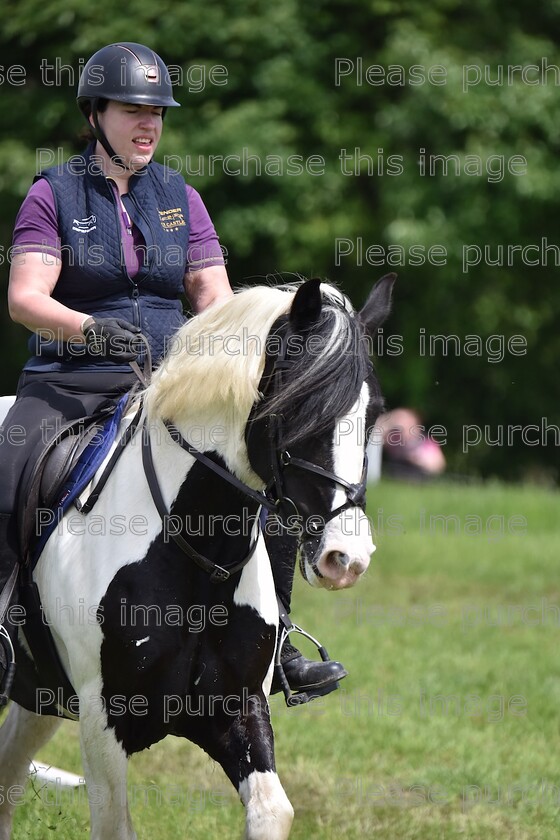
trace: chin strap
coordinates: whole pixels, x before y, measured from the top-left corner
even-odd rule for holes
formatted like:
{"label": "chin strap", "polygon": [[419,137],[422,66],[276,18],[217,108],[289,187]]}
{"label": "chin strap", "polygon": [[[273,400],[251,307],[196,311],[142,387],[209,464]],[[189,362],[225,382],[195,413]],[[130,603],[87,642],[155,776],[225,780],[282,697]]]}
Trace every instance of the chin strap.
{"label": "chin strap", "polygon": [[[94,126],[94,133],[97,139],[101,144],[109,156],[112,163],[131,173],[136,172],[132,168],[125,163],[123,158],[116,153],[109,142],[103,130],[100,125],[98,118],[98,98],[91,99],[91,114],[93,118]],[[91,124],[88,119],[88,124],[91,129]]]}

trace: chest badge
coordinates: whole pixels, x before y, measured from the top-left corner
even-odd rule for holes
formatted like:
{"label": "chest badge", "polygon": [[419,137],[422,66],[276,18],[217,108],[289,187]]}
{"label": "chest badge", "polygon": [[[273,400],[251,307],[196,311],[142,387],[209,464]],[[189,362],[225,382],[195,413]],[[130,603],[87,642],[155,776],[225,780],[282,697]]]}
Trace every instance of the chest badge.
{"label": "chest badge", "polygon": [[186,225],[183,212],[181,208],[172,208],[174,209],[160,210],[158,209],[159,218],[163,229],[167,231],[173,231]]}
{"label": "chest badge", "polygon": [[96,215],[93,214],[88,217],[84,219],[79,220],[74,218],[73,221],[72,230],[82,233],[88,233],[96,229],[96,222],[97,220]]}

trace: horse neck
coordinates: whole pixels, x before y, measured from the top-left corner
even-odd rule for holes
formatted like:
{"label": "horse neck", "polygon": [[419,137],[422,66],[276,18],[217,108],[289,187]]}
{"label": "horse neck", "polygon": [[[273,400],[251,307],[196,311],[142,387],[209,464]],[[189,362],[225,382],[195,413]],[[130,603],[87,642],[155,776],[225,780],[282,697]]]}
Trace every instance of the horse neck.
{"label": "horse neck", "polygon": [[[172,421],[184,439],[201,452],[217,454],[223,461],[230,472],[255,489],[262,488],[262,482],[251,469],[244,440],[245,423],[231,413],[228,417],[223,411],[212,416],[193,416]],[[193,462],[193,458],[181,448],[177,442],[173,441],[161,419],[151,419],[150,424],[150,435],[157,443],[152,449],[158,475],[162,477],[162,489],[169,489],[169,495],[173,498]]]}

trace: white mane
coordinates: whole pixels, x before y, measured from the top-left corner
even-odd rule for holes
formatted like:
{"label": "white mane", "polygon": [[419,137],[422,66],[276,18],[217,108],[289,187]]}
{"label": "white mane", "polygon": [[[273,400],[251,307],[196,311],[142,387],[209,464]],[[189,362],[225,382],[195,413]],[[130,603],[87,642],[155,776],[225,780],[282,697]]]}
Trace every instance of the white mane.
{"label": "white mane", "polygon": [[258,396],[258,385],[264,369],[266,339],[273,323],[290,309],[296,288],[285,289],[257,286],[236,293],[234,297],[213,305],[186,323],[171,340],[166,357],[156,371],[145,395],[149,416],[178,421],[192,416],[196,417],[234,411],[240,416],[247,417]]}

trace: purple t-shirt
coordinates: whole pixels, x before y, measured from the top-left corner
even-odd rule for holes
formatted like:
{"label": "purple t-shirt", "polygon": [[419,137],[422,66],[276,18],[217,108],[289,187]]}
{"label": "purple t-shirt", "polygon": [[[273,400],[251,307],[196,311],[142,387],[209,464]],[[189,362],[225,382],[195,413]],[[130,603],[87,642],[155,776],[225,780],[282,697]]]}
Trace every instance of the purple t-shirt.
{"label": "purple t-shirt", "polygon": [[[45,252],[55,257],[59,255],[61,246],[54,195],[51,187],[46,179],[40,178],[30,189],[17,215],[13,236],[13,246],[18,247],[18,253],[29,252]],[[189,212],[189,243],[185,271],[196,271],[209,266],[224,265],[224,258],[215,229],[205,206],[198,192],[187,184],[186,189]],[[139,229],[131,223],[125,211],[120,213],[121,225],[121,236],[126,267],[130,278],[139,272],[140,263],[136,248],[140,247],[140,254],[145,246],[145,241]],[[114,181],[108,179],[112,186],[118,201],[118,190]]]}

